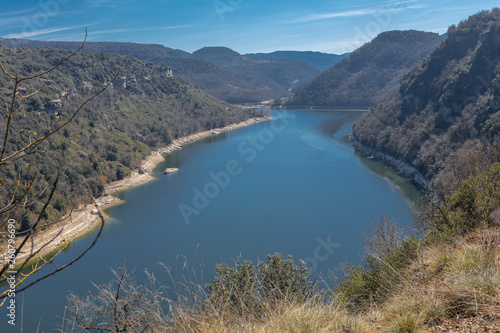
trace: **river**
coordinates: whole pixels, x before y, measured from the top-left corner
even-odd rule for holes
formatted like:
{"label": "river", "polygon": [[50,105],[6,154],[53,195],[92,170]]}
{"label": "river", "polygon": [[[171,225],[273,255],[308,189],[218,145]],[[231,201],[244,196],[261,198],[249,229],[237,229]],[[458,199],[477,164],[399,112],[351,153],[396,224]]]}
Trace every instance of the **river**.
{"label": "river", "polygon": [[[207,283],[212,279],[216,263],[233,264],[238,257],[255,262],[269,254],[280,252],[305,260],[311,270],[327,279],[344,262],[361,263],[363,236],[369,221],[375,221],[385,214],[403,224],[409,224],[411,202],[420,194],[413,186],[379,163],[358,156],[346,139],[354,121],[363,113],[355,111],[274,111],[275,120],[255,125],[236,131],[222,134],[199,141],[169,155],[155,171],[156,181],[117,194],[125,203],[109,210],[111,218],[95,248],[75,265],[37,285],[22,295],[17,295],[18,324],[14,329],[6,323],[5,306],[1,309],[0,332],[21,332],[21,302],[24,332],[52,332],[65,313],[66,297],[70,291],[83,296],[87,290],[95,290],[93,284],[108,283],[112,278],[111,268],[124,261],[128,267],[137,269],[136,278],[143,279],[145,269],[153,271],[160,280],[170,281],[159,262],[171,267],[175,279],[181,279],[183,275],[192,282]],[[53,268],[75,257],[93,239],[90,235],[73,243],[49,268]],[[167,175],[160,173],[167,167],[180,168],[179,172]]]}

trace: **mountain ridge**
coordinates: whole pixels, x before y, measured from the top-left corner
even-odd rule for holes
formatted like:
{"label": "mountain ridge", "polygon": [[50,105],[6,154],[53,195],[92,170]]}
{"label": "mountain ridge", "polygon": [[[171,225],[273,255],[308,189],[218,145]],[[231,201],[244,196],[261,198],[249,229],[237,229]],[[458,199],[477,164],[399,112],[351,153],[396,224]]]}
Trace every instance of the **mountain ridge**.
{"label": "mountain ridge", "polygon": [[451,165],[456,167],[459,160],[481,145],[482,141],[492,143],[497,140],[500,129],[500,44],[500,9],[494,9],[490,11],[483,11],[448,29],[448,37],[423,60],[416,65],[402,78],[400,88],[357,121],[353,127],[353,134],[362,144],[400,159],[414,166],[429,179],[435,178],[437,182]]}
{"label": "mountain ridge", "polygon": [[263,84],[269,86],[279,86],[287,91],[291,91],[295,87],[301,83],[306,81],[318,74],[318,70],[307,64],[298,61],[285,59],[264,59],[249,57],[241,54],[227,47],[204,47],[192,53],[194,57],[214,63],[230,72],[240,79],[257,84]]}
{"label": "mountain ridge", "polygon": [[272,58],[294,60],[302,62],[308,64],[313,67],[320,71],[324,71],[333,66],[338,62],[352,53],[345,53],[340,55],[336,54],[332,54],[314,51],[290,51],[276,51],[269,53],[249,53],[244,55],[256,58]]}
{"label": "mountain ridge", "polygon": [[[253,67],[252,69],[265,72],[255,74],[238,68],[234,73],[215,63],[198,58],[187,52],[157,44],[146,44],[118,42],[87,42],[82,51],[89,51],[111,53],[135,57],[139,59],[151,62],[156,65],[166,65],[172,67],[174,74],[196,85],[201,89],[219,99],[232,103],[255,103],[278,98],[291,96],[290,89],[294,80],[306,80],[318,73],[312,68],[305,69],[308,65],[301,63],[291,63],[286,60],[276,61],[280,66],[275,74],[270,69]],[[22,39],[3,39],[2,43],[11,48],[51,48],[75,50],[82,44],[78,42],[38,41]],[[298,78],[294,78],[295,67],[302,71]]]}
{"label": "mountain ridge", "polygon": [[295,90],[295,95],[286,103],[291,106],[322,107],[370,107],[374,105],[390,92],[398,87],[400,78],[417,62],[429,53],[442,39],[438,34],[411,30],[405,31],[390,31],[382,33],[372,40],[356,50],[329,69],[320,74]]}

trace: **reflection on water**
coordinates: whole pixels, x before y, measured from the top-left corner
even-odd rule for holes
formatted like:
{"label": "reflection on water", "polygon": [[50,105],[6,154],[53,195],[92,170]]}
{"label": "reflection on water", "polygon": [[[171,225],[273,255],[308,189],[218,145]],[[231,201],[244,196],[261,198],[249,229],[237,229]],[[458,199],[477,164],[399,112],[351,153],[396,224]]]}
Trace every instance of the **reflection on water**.
{"label": "reflection on water", "polygon": [[[384,163],[380,161],[369,158],[360,153],[356,152],[356,155],[366,168],[385,179],[398,188],[409,201],[416,204],[423,196],[423,192],[415,185],[411,179],[401,176],[397,171]],[[326,136],[352,147],[349,141],[349,135],[352,131],[352,126],[357,119],[365,112],[363,111],[337,111],[333,117],[323,122],[318,125],[319,130]]]}
{"label": "reflection on water", "polygon": [[357,152],[356,151],[356,155],[365,166],[371,171],[382,177],[387,180],[393,184],[402,192],[405,197],[413,203],[417,203],[421,199],[423,198],[424,194],[413,182],[412,179],[407,178],[402,176],[395,170],[389,166],[380,161],[369,158]]}

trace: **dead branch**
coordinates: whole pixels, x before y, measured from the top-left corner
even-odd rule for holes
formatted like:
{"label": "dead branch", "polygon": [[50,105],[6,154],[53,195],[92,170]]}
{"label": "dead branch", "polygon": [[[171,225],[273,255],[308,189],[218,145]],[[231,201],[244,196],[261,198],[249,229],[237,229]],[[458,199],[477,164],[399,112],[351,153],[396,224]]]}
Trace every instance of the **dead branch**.
{"label": "dead branch", "polygon": [[[56,244],[59,249],[51,259],[42,258],[42,250],[51,246],[62,233],[62,229],[53,237],[36,247],[35,236],[42,223],[44,216],[54,197],[60,177],[60,171],[52,184],[52,186],[47,185],[40,193],[46,192],[51,187],[46,200],[37,217],[27,233],[23,235],[20,243],[15,249],[14,258],[23,253],[29,253],[20,263],[16,263],[16,288],[18,293],[22,292],[43,280],[71,266],[92,249],[101,235],[104,225],[104,217],[99,209],[100,227],[92,243],[76,258],[27,284],[27,278],[39,271],[55,258],[67,244],[63,239],[63,248]],[[7,105],[7,118],[0,156],[0,166],[20,160],[33,152],[52,135],[60,130],[71,122],[85,106],[89,102],[104,92],[118,76],[121,70],[121,64],[111,81],[101,89],[85,100],[80,105],[64,122],[37,138],[32,138],[28,132],[28,143],[22,148],[12,152],[8,152],[9,140],[17,98],[25,98],[35,95],[45,87],[45,83],[33,92],[24,96],[19,93],[19,86],[21,82],[33,80],[46,75],[51,76],[56,69],[83,49],[87,39],[87,30],[85,30],[85,36],[84,40],[79,48],[62,59],[54,66],[45,71],[26,77],[21,77],[11,74],[0,61],[1,72],[14,81],[14,89],[10,105]],[[40,176],[35,166],[44,158],[45,154],[37,161],[33,154],[31,162],[27,166],[27,173],[23,182],[21,171],[13,186],[13,192],[8,203],[0,209],[0,216],[4,216],[14,210],[28,207],[34,203],[29,196],[34,190],[34,185]],[[0,268],[0,283],[6,279],[5,273],[11,268],[10,263],[3,262]],[[0,295],[0,306],[9,294],[5,292]],[[0,221],[0,228],[4,226],[7,221]],[[24,272],[33,261],[28,272]],[[7,183],[2,182],[0,186],[6,186]],[[23,288],[17,289],[18,285]],[[72,209],[68,216],[71,216]]]}

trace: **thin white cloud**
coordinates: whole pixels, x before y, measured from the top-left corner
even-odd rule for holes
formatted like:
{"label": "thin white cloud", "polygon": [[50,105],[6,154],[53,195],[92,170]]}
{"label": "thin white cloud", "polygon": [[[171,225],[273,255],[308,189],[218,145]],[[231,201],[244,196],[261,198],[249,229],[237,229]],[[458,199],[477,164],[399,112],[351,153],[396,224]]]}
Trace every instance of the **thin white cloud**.
{"label": "thin white cloud", "polygon": [[318,14],[310,15],[306,17],[296,20],[295,23],[302,22],[307,22],[327,19],[334,18],[345,17],[349,17],[362,16],[372,14],[376,12],[378,10],[373,9],[369,10],[365,9],[360,9],[362,10],[353,10],[341,12],[328,13],[324,14]]}
{"label": "thin white cloud", "polygon": [[410,6],[406,7],[409,9],[419,9],[428,8],[428,6],[424,4],[419,4]]}
{"label": "thin white cloud", "polygon": [[[72,33],[66,34],[62,33],[64,34],[52,34],[42,38],[42,40],[49,41],[82,41],[84,37],[84,33]],[[90,38],[88,38],[87,41],[90,41]]]}
{"label": "thin white cloud", "polygon": [[121,0],[85,0],[89,7],[108,7],[115,8],[113,7],[123,6],[124,4],[128,4],[134,2],[134,0],[127,0],[129,1]]}
{"label": "thin white cloud", "polygon": [[6,12],[0,13],[0,26],[7,26],[11,28],[20,26],[24,24],[24,20],[28,17],[30,17],[26,14],[34,12],[36,8],[31,8],[29,9],[12,12]]}
{"label": "thin white cloud", "polygon": [[372,7],[354,10],[349,10],[337,12],[317,14],[308,15],[308,16],[300,18],[294,21],[288,23],[302,23],[314,21],[325,20],[335,18],[341,18],[362,16],[371,15],[378,13],[382,10],[388,10],[394,13],[406,9],[424,8],[417,4],[409,6],[404,5],[412,3],[420,2],[420,0],[405,0],[403,1],[389,1],[377,6]]}
{"label": "thin white cloud", "polygon": [[19,16],[32,12],[37,8],[35,7],[33,7],[31,8],[18,11],[10,12],[4,12],[0,13],[0,19],[2,19],[6,18]]}
{"label": "thin white cloud", "polygon": [[[15,12],[4,13],[0,13],[0,26],[5,30],[15,31],[19,28],[23,28],[26,29],[31,28],[35,28],[37,24],[35,23],[39,20],[51,19],[55,17],[66,16],[70,16],[81,15],[83,12],[69,11],[55,11],[50,13],[50,15],[44,12],[39,12],[40,8],[34,7],[32,8]],[[39,17],[36,16],[40,13],[43,13],[43,15]],[[42,26],[37,26],[40,28]]]}
{"label": "thin white cloud", "polygon": [[409,3],[420,2],[420,0],[405,0],[403,1],[399,1],[393,2],[389,1],[388,4],[389,5],[397,6],[400,5]]}
{"label": "thin white cloud", "polygon": [[52,34],[57,32],[66,31],[74,29],[86,27],[84,26],[72,26],[74,27],[53,28],[40,29],[26,32],[18,33],[14,33],[3,36],[3,38],[23,38],[34,37]]}
{"label": "thin white cloud", "polygon": [[23,25],[24,23],[21,17],[6,17],[4,18],[0,18],[0,27],[5,27],[9,29],[17,28]]}
{"label": "thin white cloud", "polygon": [[134,32],[151,31],[163,30],[178,29],[194,27],[196,25],[181,25],[177,26],[156,27],[144,28],[122,28],[105,30],[95,31],[89,31],[89,35],[105,34],[122,33]]}

